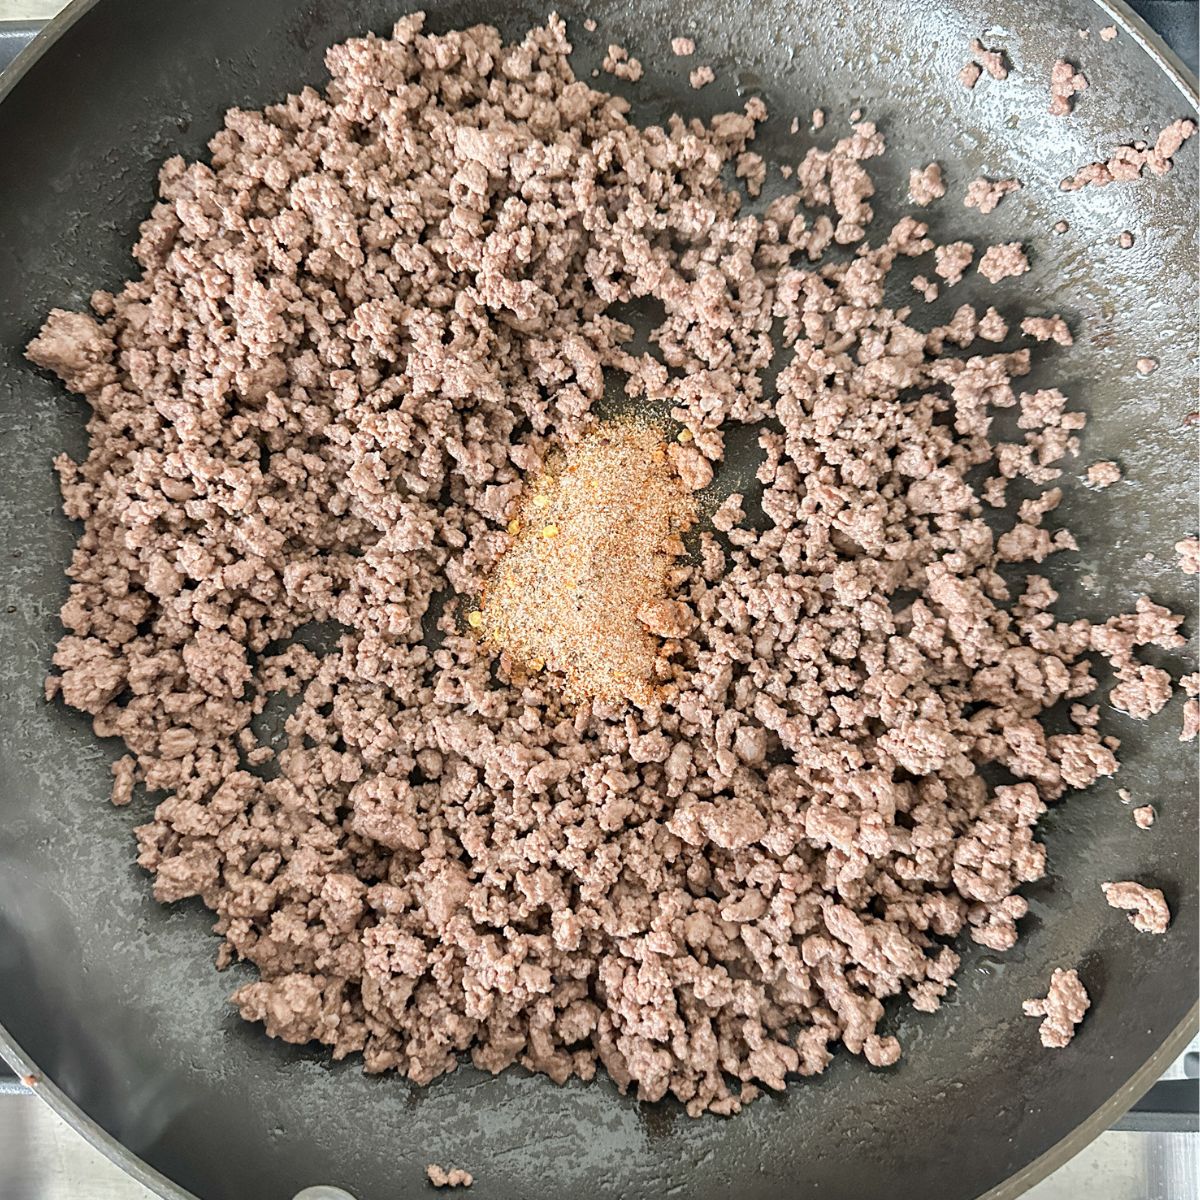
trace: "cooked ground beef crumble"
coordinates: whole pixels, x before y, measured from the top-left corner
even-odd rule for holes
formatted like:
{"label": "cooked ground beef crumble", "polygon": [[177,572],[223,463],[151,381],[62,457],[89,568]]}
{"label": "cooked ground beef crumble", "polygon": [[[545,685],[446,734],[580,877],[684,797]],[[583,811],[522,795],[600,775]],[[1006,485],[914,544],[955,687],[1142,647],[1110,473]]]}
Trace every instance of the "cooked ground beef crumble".
{"label": "cooked ground beef crumble", "polygon": [[[745,158],[764,107],[642,130],[628,121],[629,104],[573,78],[565,27],[556,17],[512,46],[488,26],[428,37],[412,15],[388,39],[356,38],[327,52],[332,82],[259,112],[230,111],[205,164],[169,159],[134,253],[144,274],[80,314],[55,310],[27,353],[92,405],[87,459],[58,458],[66,514],[83,522],[47,694],[93,715],[96,733],[123,738],[129,752],[114,765],[113,802],[127,803],[136,784],[167,795],[137,837],[160,901],[199,896],[217,915],[222,963],[244,958],[260,975],[233,995],[241,1014],[289,1042],[315,1041],[426,1083],[468,1056],[489,1072],[517,1063],[561,1081],[605,1068],[620,1088],[722,1114],[827,1065],[837,1044],[882,1068],[902,1051],[879,1027],[888,996],[932,1012],[954,981],[959,933],[997,951],[1011,947],[1028,906],[1016,889],[1045,871],[1034,827],[1048,805],[1118,768],[1090,707],[1074,704],[1070,732],[1049,733],[1040,715],[1096,691],[1089,654],[1112,658],[1128,712],[1154,711],[1162,681],[1133,654],[1143,644],[1178,646],[1180,618],[1149,600],[1101,624],[1058,619],[1050,582],[1031,571],[1015,591],[998,570],[1075,546],[1068,532],[1044,528],[1059,489],[1023,501],[998,537],[982,517],[1013,478],[1050,483],[1084,423],[1056,388],[1019,392],[1032,352],[971,352],[975,340],[1004,337],[1000,315],[963,305],[946,325],[922,333],[883,300],[896,261],[934,254],[936,275],[956,284],[975,256],[969,242],[935,247],[924,222],[907,216],[868,243],[874,186],[863,163],[885,150],[871,122],[800,162],[793,190],[746,216],[722,169]],[[671,686],[657,704],[567,703],[552,678],[509,680],[459,618],[506,542],[526,477],[594,424],[606,373],[622,373],[630,399],[666,406],[685,431],[679,470],[708,486],[731,424],[759,424],[761,521],[728,497],[675,592],[694,617],[674,650]],[[627,350],[633,331],[609,309],[646,296],[663,305],[652,354]],[[294,702],[281,749],[259,743],[256,720],[277,696]],[[992,280],[1028,269],[1019,242],[987,249],[978,270]],[[1154,896],[1118,883],[1107,896],[1156,925]],[[296,639],[315,621],[343,628],[337,647],[320,655]],[[1016,407],[1023,443],[992,442],[992,412]],[[771,396],[759,376],[778,352],[787,359]],[[994,764],[1017,780],[990,788],[980,771]],[[630,76],[636,61],[612,48],[610,70]],[[975,48],[996,79],[1003,60]],[[831,244],[858,252],[821,261]]]}
{"label": "cooked ground beef crumble", "polygon": [[1048,1048],[1065,1048],[1074,1037],[1076,1029],[1090,1005],[1090,1000],[1076,970],[1054,969],[1047,995],[1044,999],[1024,1000],[1023,1009],[1026,1015],[1043,1017],[1039,1032],[1042,1044]]}

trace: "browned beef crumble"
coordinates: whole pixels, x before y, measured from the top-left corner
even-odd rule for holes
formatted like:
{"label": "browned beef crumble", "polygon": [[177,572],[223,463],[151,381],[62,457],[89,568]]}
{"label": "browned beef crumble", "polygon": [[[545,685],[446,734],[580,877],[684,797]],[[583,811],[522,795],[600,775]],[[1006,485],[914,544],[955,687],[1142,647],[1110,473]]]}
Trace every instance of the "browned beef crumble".
{"label": "browned beef crumble", "polygon": [[[747,150],[764,107],[642,130],[628,121],[629,105],[573,78],[564,24],[555,18],[512,46],[488,26],[428,37],[418,15],[328,51],[332,83],[259,112],[230,111],[205,164],[169,159],[134,253],[143,275],[81,313],[53,312],[28,354],[91,404],[87,458],[58,458],[66,514],[83,522],[48,689],[129,748],[113,772],[116,803],[137,783],[164,796],[138,841],[160,901],[199,896],[217,915],[221,964],[242,958],[260,975],[233,996],[241,1014],[289,1042],[315,1041],[426,1083],[468,1057],[489,1072],[517,1062],[559,1081],[605,1068],[621,1089],[721,1113],[828,1065],[835,1045],[886,1067],[902,1050],[879,1026],[889,996],[932,1012],[954,980],[959,933],[997,951],[1013,946],[1027,905],[1016,889],[1045,871],[1034,827],[1049,803],[1118,769],[1091,705],[1074,704],[1071,731],[1049,733],[1040,714],[1095,692],[1089,654],[1112,657],[1130,709],[1156,703],[1158,681],[1133,654],[1144,643],[1178,646],[1180,618],[1148,600],[1100,625],[1054,616],[1055,591],[1030,568],[1016,589],[999,572],[1075,545],[1068,532],[1045,527],[1059,490],[1025,499],[997,537],[969,473],[992,463],[982,496],[1001,506],[1009,479],[1050,482],[1084,424],[1055,387],[1020,393],[1032,353],[973,348],[1004,323],[963,304],[947,324],[923,333],[883,299],[896,260],[934,252],[926,225],[910,216],[866,242],[874,186],[863,164],[885,148],[870,122],[800,163],[793,190],[746,217],[721,172]],[[503,545],[524,484],[551,450],[589,429],[607,372],[624,372],[630,397],[667,404],[684,429],[673,460],[684,479],[708,487],[730,424],[760,422],[762,521],[728,498],[675,591],[697,619],[675,640],[666,697],[657,705],[567,704],[553,678],[509,679],[458,620]],[[664,308],[652,354],[635,354],[611,306],[649,296]],[[277,695],[296,703],[279,749],[259,743],[253,721]],[[964,242],[937,249],[937,275],[956,283],[975,252]],[[312,622],[340,622],[336,648],[319,655],[295,639]],[[992,412],[1016,407],[1022,443],[991,441]],[[984,255],[1007,275],[1025,260],[1016,243]],[[771,395],[759,375],[778,352],[785,362]],[[995,764],[1017,782],[989,788],[980,771]],[[858,253],[820,262],[833,243]]]}
{"label": "browned beef crumble", "polygon": [[978,38],[971,41],[971,50],[973,57],[963,68],[958,77],[965,87],[972,89],[985,71],[994,79],[1003,80],[1007,78],[1009,69],[1004,51],[986,49]]}
{"label": "browned beef crumble", "polygon": [[615,44],[610,44],[601,65],[602,70],[627,81],[634,82],[640,80],[643,74],[643,68],[640,60],[630,56],[625,48]]}
{"label": "browned beef crumble", "polygon": [[1162,890],[1148,887],[1133,881],[1102,883],[1102,890],[1109,905],[1115,908],[1129,911],[1129,921],[1138,931],[1153,934],[1163,934],[1169,926],[1170,913]]}
{"label": "browned beef crumble", "polygon": [[923,168],[911,168],[909,178],[909,196],[913,203],[923,207],[944,196],[946,191],[941,166],[934,161]]}
{"label": "browned beef crumble", "polygon": [[1022,1002],[1025,1015],[1044,1017],[1039,1029],[1041,1043],[1048,1048],[1065,1048],[1074,1037],[1076,1029],[1090,1005],[1090,999],[1075,969],[1054,969],[1045,999],[1032,999]]}
{"label": "browned beef crumble", "polygon": [[1151,828],[1155,824],[1156,814],[1154,808],[1148,805],[1140,806],[1132,810],[1132,816],[1136,825],[1143,830]]}
{"label": "browned beef crumble", "polygon": [[991,180],[984,178],[978,178],[969,183],[964,199],[964,207],[977,208],[981,214],[987,214],[993,211],[1007,194],[1019,190],[1022,186],[1021,181],[1017,179]]}
{"label": "browned beef crumble", "polygon": [[426,1169],[427,1177],[434,1188],[446,1188],[471,1187],[475,1180],[471,1173],[459,1168],[446,1169],[437,1164],[429,1164]]}
{"label": "browned beef crumble", "polygon": [[1088,80],[1075,66],[1065,59],[1057,59],[1051,70],[1049,111],[1052,115],[1061,116],[1069,115],[1073,111],[1074,96],[1088,88]]}
{"label": "browned beef crumble", "polygon": [[1030,269],[1023,246],[1017,241],[989,247],[979,261],[977,271],[994,284],[1004,278],[1014,277],[1024,273]]}
{"label": "browned beef crumble", "polygon": [[1106,488],[1120,481],[1122,476],[1119,466],[1115,462],[1104,460],[1090,464],[1087,471],[1087,481],[1091,486],[1101,489]]}
{"label": "browned beef crumble", "polygon": [[1195,672],[1182,677],[1180,685],[1188,698],[1184,701],[1183,722],[1179,741],[1193,741],[1200,732],[1200,699],[1197,698],[1200,693],[1200,673]]}
{"label": "browned beef crumble", "polygon": [[1152,147],[1142,143],[1120,146],[1107,161],[1090,163],[1081,168],[1072,176],[1063,179],[1060,184],[1062,190],[1071,191],[1090,186],[1106,186],[1112,183],[1137,179],[1146,168],[1154,175],[1163,175],[1171,169],[1173,156],[1196,131],[1196,123],[1189,119],[1178,119],[1163,129],[1157,136]]}

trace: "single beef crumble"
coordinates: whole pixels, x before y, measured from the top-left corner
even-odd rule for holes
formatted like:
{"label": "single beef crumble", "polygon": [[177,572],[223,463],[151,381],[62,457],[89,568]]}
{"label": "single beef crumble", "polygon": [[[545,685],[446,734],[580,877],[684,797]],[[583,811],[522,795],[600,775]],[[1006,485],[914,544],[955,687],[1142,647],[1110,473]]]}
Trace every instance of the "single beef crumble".
{"label": "single beef crumble", "polygon": [[695,41],[691,37],[674,37],[670,43],[672,52],[675,56],[682,57],[688,57],[695,53]]}
{"label": "single beef crumble", "polygon": [[1022,187],[1021,181],[1017,179],[991,180],[979,178],[969,183],[964,199],[964,206],[968,208],[977,208],[981,214],[988,214],[996,208],[1005,195],[1018,190]]}
{"label": "single beef crumble", "polygon": [[909,176],[909,196],[914,203],[923,207],[944,196],[946,189],[940,164],[933,162],[922,168],[911,168]]}
{"label": "single beef crumble", "polygon": [[967,62],[961,70],[959,74],[959,80],[964,87],[969,90],[973,89],[983,74],[983,68],[979,63],[972,60]]}
{"label": "single beef crumble", "polygon": [[437,1164],[431,1163],[426,1168],[426,1174],[431,1184],[436,1188],[466,1188],[471,1187],[475,1180],[471,1173],[459,1168],[446,1169]]}
{"label": "single beef crumble", "polygon": [[1188,537],[1176,542],[1173,548],[1178,558],[1178,568],[1186,574],[1193,575],[1200,573],[1200,537]]}
{"label": "single beef crumble", "polygon": [[[1028,905],[1017,890],[1046,869],[1035,826],[1048,805],[1118,769],[1088,704],[1064,732],[1042,724],[1043,712],[1093,695],[1092,654],[1111,658],[1131,706],[1152,707],[1159,682],[1135,657],[1137,646],[1178,644],[1180,618],[1149,600],[1101,624],[1057,618],[1052,586],[1030,566],[1018,588],[1000,573],[1075,545],[1052,521],[1058,488],[1022,498],[997,535],[982,514],[1017,477],[1041,489],[1077,449],[1083,418],[1056,387],[1019,391],[1039,346],[997,353],[998,318],[964,303],[946,324],[923,332],[883,299],[894,266],[936,252],[927,225],[911,216],[876,230],[867,165],[885,146],[869,121],[800,162],[792,188],[749,216],[722,173],[749,150],[763,106],[641,130],[626,103],[574,78],[565,26],[557,17],[509,46],[489,26],[430,36],[418,15],[327,52],[332,83],[257,112],[230,110],[204,164],[168,159],[134,253],[142,275],[78,313],[54,310],[27,353],[90,403],[88,457],[56,460],[67,514],[83,522],[48,689],[129,750],[113,771],[117,803],[137,784],[164,796],[137,840],[161,902],[197,896],[215,912],[222,964],[244,959],[259,975],[233,995],[240,1014],[290,1043],[316,1042],[425,1084],[468,1058],[493,1073],[516,1063],[560,1082],[606,1070],[621,1090],[722,1114],[827,1066],[837,1045],[883,1068],[902,1052],[878,1027],[891,996],[932,1012],[954,982],[960,933],[997,952],[1013,946]],[[519,676],[463,620],[507,546],[530,479],[593,430],[607,375],[621,377],[630,400],[663,404],[682,428],[671,462],[690,488],[711,486],[729,426],[758,425],[760,521],[730,495],[672,581],[674,607],[646,613],[664,639],[662,694],[641,706],[603,698],[573,703],[552,671]],[[611,308],[646,298],[665,312],[646,353]],[[295,703],[278,748],[260,743],[253,723],[277,696]],[[937,276],[957,283],[975,255],[966,242],[936,247]],[[1021,442],[992,442],[994,412],[1017,410]],[[1017,243],[988,250],[990,270],[1025,262]],[[337,632],[320,654],[303,641],[314,622]],[[780,356],[773,390],[761,375]]]}
{"label": "single beef crumble", "polygon": [[1040,342],[1051,341],[1064,346],[1073,345],[1073,338],[1068,325],[1058,313],[1052,317],[1028,317],[1021,320],[1020,327],[1022,332]]}
{"label": "single beef crumble", "polygon": [[1138,931],[1153,934],[1163,934],[1169,926],[1170,913],[1162,890],[1148,887],[1134,881],[1106,882],[1101,885],[1106,901],[1111,907],[1129,911],[1129,921]]}
{"label": "single beef crumble", "polygon": [[1088,80],[1075,66],[1065,59],[1058,59],[1054,64],[1051,71],[1049,112],[1053,115],[1060,116],[1069,115],[1073,108],[1073,97],[1088,88]]}
{"label": "single beef crumble", "polygon": [[706,64],[702,65],[692,70],[689,74],[689,81],[690,85],[693,89],[698,90],[713,82],[716,77],[712,67]]}
{"label": "single beef crumble", "polygon": [[1014,277],[1024,273],[1030,269],[1023,246],[1017,241],[989,247],[981,258],[976,270],[994,284],[1004,278]]}
{"label": "single beef crumble", "polygon": [[1045,999],[1031,999],[1023,1002],[1023,1011],[1027,1016],[1044,1017],[1039,1029],[1041,1043],[1048,1048],[1064,1048],[1070,1043],[1090,1004],[1090,999],[1075,969],[1054,969]]}
{"label": "single beef crumble", "polygon": [[1152,806],[1147,805],[1140,806],[1132,810],[1132,816],[1135,823],[1138,827],[1144,830],[1150,828],[1154,825],[1156,817],[1155,811]]}
{"label": "single beef crumble", "polygon": [[1089,466],[1087,472],[1087,481],[1091,486],[1101,489],[1106,488],[1118,482],[1122,477],[1121,470],[1115,462],[1109,461],[1097,461]]}

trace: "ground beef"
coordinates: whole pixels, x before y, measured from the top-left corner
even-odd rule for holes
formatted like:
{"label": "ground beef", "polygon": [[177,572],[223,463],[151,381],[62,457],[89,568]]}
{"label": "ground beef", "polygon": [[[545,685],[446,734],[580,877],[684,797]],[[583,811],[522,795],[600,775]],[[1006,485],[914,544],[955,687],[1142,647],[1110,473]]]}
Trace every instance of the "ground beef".
{"label": "ground beef", "polygon": [[945,195],[946,187],[943,178],[941,166],[937,162],[929,164],[923,168],[911,168],[909,176],[909,197],[916,204],[924,207]]}
{"label": "ground beef", "polygon": [[1017,241],[989,247],[980,260],[976,270],[993,283],[1005,278],[1014,277],[1024,273],[1030,269],[1023,246]]}
{"label": "ground beef", "polygon": [[695,41],[689,37],[674,37],[670,43],[672,52],[675,56],[684,57],[688,57],[695,53]]}
{"label": "ground beef", "polygon": [[1151,357],[1144,356],[1137,359],[1135,365],[1137,372],[1143,376],[1151,374],[1158,368],[1158,364],[1157,360]]}
{"label": "ground beef", "polygon": [[1190,575],[1200,574],[1200,537],[1189,537],[1176,542],[1173,548],[1178,558],[1178,566],[1181,571]]}
{"label": "ground beef", "polygon": [[[1099,625],[1055,617],[1056,593],[1028,564],[1076,543],[1049,523],[1062,493],[1039,490],[1077,448],[1083,417],[1054,386],[1018,393],[1038,347],[995,352],[1004,319],[963,304],[946,324],[924,332],[883,301],[892,268],[935,252],[926,224],[910,216],[871,235],[873,183],[864,164],[885,148],[869,121],[802,160],[792,187],[750,216],[726,181],[767,112],[755,98],[742,111],[639,130],[626,103],[574,78],[564,24],[556,18],[511,46],[487,26],[432,37],[415,17],[328,51],[331,84],[258,112],[230,110],[204,164],[169,159],[134,253],[142,275],[81,313],[53,312],[27,353],[90,403],[88,457],[57,460],[66,513],[82,523],[47,694],[92,715],[96,734],[125,741],[112,796],[123,803],[135,782],[160,800],[137,840],[160,901],[198,897],[216,913],[220,965],[243,959],[258,971],[233,1002],[272,1037],[321,1044],[425,1084],[467,1057],[488,1072],[517,1063],[560,1081],[605,1069],[621,1090],[721,1114],[828,1064],[837,1044],[883,1068],[902,1053],[877,1027],[892,996],[931,1012],[954,982],[960,934],[998,952],[1013,945],[1028,905],[1016,890],[1046,870],[1035,827],[1046,806],[1118,769],[1091,704],[1065,732],[1039,718],[1096,692],[1090,655],[1107,655],[1144,708],[1158,695],[1134,655],[1144,643],[1178,646],[1180,618],[1148,599]],[[671,456],[690,487],[717,489],[727,429],[758,427],[760,504],[728,496],[673,582],[675,607],[645,614],[675,639],[655,701],[568,703],[550,672],[519,678],[469,630],[470,609],[545,458],[590,430],[607,383],[669,411],[681,430]],[[647,351],[635,349],[621,309],[636,300],[662,308]],[[982,513],[1017,476],[1034,485],[994,533]],[[957,283],[975,253],[963,242],[936,248],[937,275]],[[994,412],[1015,408],[1022,442],[990,440]],[[1025,262],[1016,243],[988,251],[1000,277]],[[267,711],[291,708],[277,741],[260,734]]]}
{"label": "ground beef", "polygon": [[1047,995],[1044,999],[1032,999],[1022,1002],[1025,1015],[1044,1017],[1039,1030],[1042,1043],[1046,1048],[1064,1048],[1073,1039],[1076,1029],[1090,1005],[1090,999],[1075,969],[1054,969]]}
{"label": "ground beef", "polygon": [[1182,730],[1178,740],[1185,741],[1194,740],[1200,732],[1200,695],[1200,673],[1192,673],[1181,677],[1180,685],[1187,696],[1184,705]]}
{"label": "ground beef", "polygon": [[1106,186],[1110,183],[1137,179],[1146,168],[1154,175],[1163,175],[1171,169],[1173,156],[1196,131],[1196,123],[1189,119],[1178,119],[1166,127],[1159,133],[1152,147],[1142,143],[1120,146],[1108,160],[1090,163],[1079,169],[1074,175],[1063,179],[1059,185],[1063,191],[1073,191],[1089,186]]}
{"label": "ground beef", "polygon": [[693,89],[698,90],[713,82],[716,77],[712,67],[706,64],[702,65],[692,70],[689,74],[689,81],[690,85]]}
{"label": "ground beef", "polygon": [[1116,38],[1117,34],[1117,30],[1115,26],[1110,25],[1102,28],[1098,33],[1102,41],[1110,41]]}
{"label": "ground beef", "polygon": [[924,275],[918,275],[911,280],[911,287],[929,304],[936,300],[939,294],[939,287],[937,283],[931,281]]}
{"label": "ground beef", "polygon": [[1053,317],[1027,317],[1022,320],[1020,326],[1022,332],[1040,342],[1053,341],[1060,345],[1069,346],[1073,344],[1073,338],[1067,323],[1056,313]]}
{"label": "ground beef", "polygon": [[1091,486],[1101,489],[1109,487],[1122,479],[1121,469],[1114,461],[1098,461],[1089,466],[1087,472],[1087,481]]}
{"label": "ground beef", "polygon": [[1169,926],[1170,913],[1162,890],[1147,887],[1132,880],[1101,884],[1105,899],[1111,907],[1130,911],[1129,922],[1141,933],[1163,934]]}
{"label": "ground beef", "polygon": [[961,241],[936,247],[934,272],[944,280],[949,287],[961,281],[974,256],[974,247],[971,243]]}
{"label": "ground beef", "polygon": [[426,1169],[427,1177],[434,1188],[454,1188],[461,1187],[466,1188],[472,1186],[474,1179],[471,1173],[459,1168],[446,1169],[437,1164],[429,1164]]}
{"label": "ground beef", "polygon": [[983,214],[988,214],[996,208],[1005,195],[1020,189],[1022,185],[1019,179],[990,180],[983,178],[978,178],[969,184],[964,199],[964,207],[977,208]]}
{"label": "ground beef", "polygon": [[1073,108],[1073,97],[1088,88],[1088,80],[1078,69],[1065,59],[1057,59],[1051,70],[1049,111],[1052,115],[1061,116],[1069,115]]}
{"label": "ground beef", "polygon": [[1135,242],[1135,238],[1130,230],[1123,230],[1118,238],[1118,244],[1121,248],[1126,249],[1132,248]]}
{"label": "ground beef", "polygon": [[985,70],[995,80],[1005,80],[1009,72],[1005,53],[1001,50],[987,50],[978,38],[971,41],[972,58],[960,72],[960,80],[966,88],[972,88]]}
{"label": "ground beef", "polygon": [[630,56],[625,48],[615,44],[610,44],[601,65],[603,70],[619,78],[632,82],[640,80],[643,74],[643,67],[639,60]]}
{"label": "ground beef", "polygon": [[1138,827],[1145,830],[1152,827],[1156,818],[1155,810],[1152,806],[1147,805],[1140,806],[1132,810],[1132,816],[1135,823]]}

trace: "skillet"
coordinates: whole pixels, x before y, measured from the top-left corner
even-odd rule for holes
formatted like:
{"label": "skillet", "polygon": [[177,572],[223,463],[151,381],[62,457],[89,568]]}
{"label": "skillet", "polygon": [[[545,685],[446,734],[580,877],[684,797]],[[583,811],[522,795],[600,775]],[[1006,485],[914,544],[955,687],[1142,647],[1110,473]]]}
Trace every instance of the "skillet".
{"label": "skillet", "polygon": [[[257,107],[324,77],[323,48],[368,28],[384,34],[408,6],[398,0],[76,0],[23,56],[0,90],[0,938],[0,1048],[58,1111],[136,1176],[168,1198],[287,1200],[306,1185],[338,1185],[362,1200],[421,1194],[429,1161],[473,1168],[479,1197],[946,1197],[1014,1197],[1107,1126],[1154,1080],[1196,1027],[1197,758],[1178,738],[1179,701],[1147,726],[1107,712],[1106,729],[1123,739],[1121,776],[1065,800],[1041,823],[1051,874],[1025,891],[1032,905],[1017,948],[1002,957],[967,945],[958,988],[936,1017],[900,1009],[893,1022],[907,1053],[896,1069],[874,1073],[844,1053],[826,1074],[756,1103],[736,1118],[689,1120],[675,1104],[639,1105],[603,1081],[561,1087],[514,1070],[494,1079],[466,1067],[424,1089],[266,1039],[224,1003],[245,972],[214,973],[209,915],[194,904],[160,908],[133,862],[131,827],[148,818],[149,798],[117,812],[104,803],[115,745],[96,741],[85,718],[41,701],[74,530],[60,514],[51,457],[84,449],[82,404],[24,362],[21,352],[51,306],[81,307],[93,288],[115,286],[127,273],[137,224],[151,207],[156,166],[172,152],[198,157],[230,105]],[[954,197],[975,175],[1021,176],[1026,188],[985,220],[992,240],[1025,239],[1034,268],[1009,291],[1011,312],[1062,312],[1079,336],[1030,387],[1056,383],[1091,414],[1083,460],[1117,458],[1129,482],[1100,494],[1070,484],[1059,516],[1081,536],[1082,553],[1047,569],[1067,611],[1095,618],[1126,609],[1143,590],[1196,621],[1195,587],[1174,568],[1173,542],[1195,530],[1196,434],[1184,418],[1196,405],[1195,141],[1165,178],[1065,195],[1055,185],[1078,166],[1195,110],[1195,84],[1123,4],[1075,0],[924,3],[920,0],[758,0],[563,0],[583,77],[616,41],[646,63],[647,78],[635,88],[605,77],[604,86],[632,97],[639,122],[660,121],[673,109],[708,117],[760,93],[776,116],[755,147],[776,161],[798,161],[808,141],[785,134],[790,115],[826,106],[834,129],[858,106],[886,131],[890,152],[877,167],[879,226],[896,219],[909,165],[943,161]],[[1020,1000],[1043,993],[1052,967],[1078,964],[1094,1005],[1069,1051],[1043,1051]],[[1163,888],[1176,918],[1166,938],[1140,936],[1100,899],[1100,880],[1132,877]],[[514,38],[546,17],[546,0],[427,0],[434,31],[487,20]],[[956,80],[971,38],[986,34],[1017,66],[1006,84],[965,93]],[[1049,67],[1060,54],[1081,62],[1092,84],[1068,122],[1046,115]],[[979,233],[979,218],[949,199],[930,212],[939,241]],[[1115,792],[1121,785],[1160,810],[1154,831],[1137,832]],[[679,32],[697,38],[696,60],[673,60],[664,47]],[[718,81],[698,94],[687,87],[688,68],[710,61]],[[1162,362],[1147,380],[1132,369],[1142,354]],[[1132,251],[1115,244],[1122,228],[1138,235]]]}

